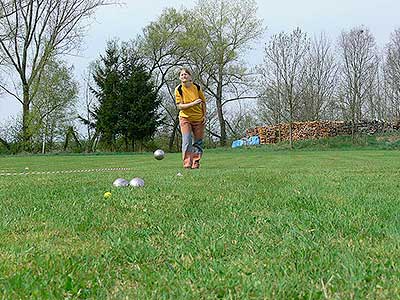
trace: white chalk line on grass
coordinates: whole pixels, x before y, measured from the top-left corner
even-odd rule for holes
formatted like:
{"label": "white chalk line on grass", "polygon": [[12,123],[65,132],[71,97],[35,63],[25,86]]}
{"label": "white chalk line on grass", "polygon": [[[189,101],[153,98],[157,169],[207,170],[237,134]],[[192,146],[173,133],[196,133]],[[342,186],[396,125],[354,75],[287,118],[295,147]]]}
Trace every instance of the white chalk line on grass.
{"label": "white chalk line on grass", "polygon": [[15,173],[17,172],[0,173],[0,176],[10,176],[29,175],[39,175],[56,174],[60,174],[81,173],[90,173],[99,172],[120,171],[129,171],[133,169],[131,168],[100,168],[98,169],[88,169],[72,170],[68,170],[48,171],[39,171],[25,172]]}

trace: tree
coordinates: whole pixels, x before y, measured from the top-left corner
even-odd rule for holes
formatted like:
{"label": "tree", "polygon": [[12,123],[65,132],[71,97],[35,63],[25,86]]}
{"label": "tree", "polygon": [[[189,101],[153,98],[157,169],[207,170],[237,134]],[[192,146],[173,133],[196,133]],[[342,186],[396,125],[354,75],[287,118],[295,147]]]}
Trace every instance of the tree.
{"label": "tree", "polygon": [[69,67],[62,61],[52,58],[46,65],[43,70],[42,76],[38,87],[34,87],[37,91],[36,95],[32,102],[32,106],[30,116],[31,117],[30,126],[36,129],[30,128],[33,140],[40,140],[42,143],[42,153],[45,153],[45,145],[48,144],[50,149],[57,138],[64,136],[67,129],[72,126],[72,123],[76,116],[75,109],[75,105],[77,100],[78,90],[78,83],[71,78],[72,67]]}
{"label": "tree", "polygon": [[[5,18],[14,13],[12,2],[11,0],[7,1],[3,1],[0,5],[0,20]],[[10,37],[10,32],[5,31],[4,29],[0,27],[0,38],[5,40]],[[6,64],[6,58],[2,52],[0,50],[0,67],[1,67]],[[3,79],[0,73],[0,85],[2,85]],[[0,87],[0,97],[4,92]],[[1,141],[5,142],[4,140]]]}
{"label": "tree", "polygon": [[114,151],[116,146],[115,142],[118,132],[117,124],[119,111],[120,75],[121,62],[120,61],[120,53],[117,41],[111,41],[107,44],[105,56],[101,56],[99,60],[95,63],[93,77],[97,87],[92,90],[98,101],[98,105],[95,109],[94,113],[96,121],[96,130],[101,134],[101,138],[104,143]]}
{"label": "tree", "polygon": [[84,23],[94,12],[98,7],[113,3],[109,0],[74,0],[64,1],[42,0],[15,0],[11,1],[1,1],[0,5],[2,13],[0,20],[0,57],[4,57],[10,69],[14,72],[11,78],[16,80],[18,89],[14,91],[4,83],[0,87],[22,104],[23,124],[22,129],[24,142],[29,146],[31,135],[29,128],[31,105],[36,93],[45,66],[51,57],[61,54],[68,53],[76,49],[84,32]]}
{"label": "tree", "polygon": [[13,0],[3,0],[0,4],[0,19],[6,18],[18,11],[21,8],[26,6],[27,4],[28,3],[23,4],[20,6],[15,6],[15,1]]}
{"label": "tree", "polygon": [[321,34],[318,38],[314,38],[311,42],[310,48],[306,62],[305,92],[303,99],[303,105],[301,105],[301,119],[307,121],[318,120],[329,117],[327,114],[327,109],[333,101],[337,79],[337,63],[331,49],[330,43],[324,34]]}
{"label": "tree", "polygon": [[187,26],[189,40],[187,44],[190,49],[188,62],[198,75],[208,96],[214,99],[220,128],[220,144],[225,146],[227,138],[226,122],[224,115],[224,106],[233,101],[249,98],[256,98],[249,90],[249,72],[240,58],[249,48],[250,43],[256,40],[263,33],[262,22],[256,17],[257,7],[254,0],[239,1],[235,0],[200,0],[191,12],[190,22]]}
{"label": "tree", "polygon": [[[18,153],[18,143],[20,139],[20,133],[21,123],[20,117],[11,117],[6,120],[0,124],[0,143],[2,143],[6,148],[9,151],[13,150],[14,153]],[[13,147],[15,144],[17,147]]]}
{"label": "tree", "polygon": [[378,60],[375,39],[368,29],[364,27],[358,27],[347,32],[343,31],[340,37],[339,44],[341,51],[342,60],[341,71],[341,79],[340,102],[342,109],[345,118],[351,121],[353,125],[352,129],[353,137],[356,130],[356,124],[363,119],[365,114],[368,109],[367,104],[367,100],[376,82],[376,78],[378,70]]}
{"label": "tree", "polygon": [[98,99],[98,106],[95,110],[96,130],[100,133],[102,138],[112,150],[116,150],[116,141],[120,137],[125,141],[125,151],[130,144],[134,150],[135,141],[141,142],[153,135],[158,124],[158,116],[157,112],[160,102],[157,96],[157,89],[151,80],[151,75],[145,68],[136,50],[125,43],[120,47],[115,40],[108,43],[106,51],[106,55],[95,64],[94,80],[98,88],[93,91]]}
{"label": "tree", "polygon": [[98,103],[95,101],[97,100],[93,92],[95,84],[93,76],[95,67],[94,63],[91,63],[83,75],[83,86],[82,97],[80,105],[80,112],[81,112],[78,116],[78,120],[83,123],[86,127],[86,141],[85,150],[88,152],[94,151],[98,137],[98,132],[96,132],[95,115],[95,110]]}
{"label": "tree", "polygon": [[400,28],[394,31],[391,35],[391,39],[387,45],[385,53],[385,62],[384,69],[385,87],[386,97],[389,103],[389,109],[391,118],[396,120],[400,120]]}
{"label": "tree", "polygon": [[252,128],[256,127],[258,123],[257,121],[257,117],[255,113],[250,105],[246,107],[243,103],[237,101],[236,106],[234,110],[230,111],[227,115],[226,122],[228,128],[231,132],[233,139],[239,139],[246,135],[246,130]]}
{"label": "tree", "polygon": [[263,105],[273,112],[277,121],[287,121],[289,124],[289,132],[290,146],[292,146],[292,122],[300,118],[299,112],[306,88],[305,81],[307,70],[305,61],[307,57],[310,43],[307,35],[298,28],[289,34],[283,32],[273,36],[265,50],[264,64],[260,68],[260,72],[262,76],[262,89],[264,93],[261,98],[261,109]]}
{"label": "tree", "polygon": [[188,16],[186,12],[179,12],[172,8],[164,10],[158,19],[144,28],[143,34],[139,39],[139,50],[141,54],[145,59],[145,64],[153,79],[157,87],[157,93],[163,95],[161,105],[164,117],[162,126],[170,130],[169,139],[169,150],[172,150],[173,144],[177,133],[179,129],[179,112],[176,108],[174,90],[176,84],[177,72],[177,66],[181,65],[185,63],[188,50],[186,46],[187,36],[187,31],[185,25],[188,21]]}
{"label": "tree", "polygon": [[158,110],[160,103],[157,93],[157,86],[152,82],[150,73],[145,70],[145,66],[141,61],[134,49],[125,46],[122,47],[122,62],[119,109],[120,109],[118,124],[118,131],[123,137],[125,141],[125,147],[128,151],[128,143],[130,143],[133,151],[135,148],[135,141],[143,142],[154,134],[158,125]]}
{"label": "tree", "polygon": [[[175,104],[174,88],[177,84],[177,72],[179,66],[189,66],[194,72],[196,81],[203,87],[207,97],[210,101],[207,106],[207,122],[206,131],[213,135],[218,137],[223,145],[226,143],[226,122],[224,118],[224,109],[229,103],[243,99],[254,98],[248,90],[250,73],[241,61],[241,57],[249,47],[250,43],[262,34],[261,21],[257,19],[255,1],[219,0],[200,0],[193,9],[178,12],[174,9],[168,9],[155,21],[145,28],[140,44],[153,78],[157,84],[159,92],[164,95],[162,105],[165,113],[164,126],[171,129],[169,146],[172,147],[179,126],[178,113]],[[220,134],[216,134],[212,127],[213,107],[219,120]]]}

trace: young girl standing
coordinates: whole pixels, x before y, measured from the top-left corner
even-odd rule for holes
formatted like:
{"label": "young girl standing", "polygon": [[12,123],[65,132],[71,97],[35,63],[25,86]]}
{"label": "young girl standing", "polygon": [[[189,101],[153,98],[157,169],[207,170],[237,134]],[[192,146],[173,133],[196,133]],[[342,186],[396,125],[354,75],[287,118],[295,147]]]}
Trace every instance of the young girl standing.
{"label": "young girl standing", "polygon": [[200,162],[203,152],[203,143],[205,122],[206,110],[206,102],[203,91],[201,90],[200,86],[193,82],[191,73],[187,68],[182,68],[179,73],[179,78],[182,83],[175,88],[175,95],[177,107],[180,110],[179,115],[180,126],[182,134],[182,155],[184,168],[196,169],[200,167]]}

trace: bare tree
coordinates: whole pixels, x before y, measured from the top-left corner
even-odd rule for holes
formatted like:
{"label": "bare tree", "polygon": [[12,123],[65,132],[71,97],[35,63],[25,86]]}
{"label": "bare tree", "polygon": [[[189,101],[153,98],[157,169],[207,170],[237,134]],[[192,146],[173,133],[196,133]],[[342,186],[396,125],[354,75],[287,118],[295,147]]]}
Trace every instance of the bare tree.
{"label": "bare tree", "polygon": [[86,128],[86,138],[87,142],[85,147],[87,152],[95,151],[96,146],[100,135],[96,130],[95,113],[96,107],[98,106],[98,102],[93,92],[95,88],[95,83],[93,78],[93,74],[95,67],[95,63],[91,63],[87,69],[82,76],[82,84],[83,82],[82,91],[78,119]]}
{"label": "bare tree", "polygon": [[[370,119],[387,120],[391,118],[390,111],[390,106],[388,100],[389,100],[387,96],[385,91],[387,86],[385,76],[386,78],[385,72],[385,68],[384,64],[380,63],[377,74],[376,78],[375,87],[370,94],[369,101],[369,106],[372,107],[370,115]],[[384,60],[381,56],[378,61],[383,62]]]}
{"label": "bare tree", "polygon": [[339,98],[340,104],[345,118],[353,122],[353,136],[356,129],[355,126],[365,116],[369,106],[368,97],[371,96],[371,92],[374,87],[378,70],[378,58],[375,39],[368,29],[363,27],[353,29],[348,32],[342,32],[339,42],[339,46],[341,50],[342,61],[341,72],[341,81]]}
{"label": "bare tree", "polygon": [[247,50],[252,42],[259,38],[264,30],[262,23],[256,16],[257,7],[254,0],[200,0],[197,5],[192,11],[192,22],[187,26],[191,37],[191,50],[188,62],[199,76],[209,99],[214,100],[220,128],[220,142],[222,146],[226,144],[227,136],[226,123],[224,115],[224,107],[229,103],[243,99],[253,99],[257,98],[249,87],[249,78],[251,74],[241,59],[241,55]]}
{"label": "bare tree", "polygon": [[260,102],[267,106],[278,118],[278,120],[287,121],[289,125],[290,146],[292,146],[292,122],[299,119],[299,111],[306,88],[305,84],[306,68],[306,60],[310,43],[307,35],[298,28],[289,34],[281,33],[273,36],[265,50],[264,64],[261,66],[260,71],[263,79],[262,84],[266,87],[265,92]]}
{"label": "bare tree", "polygon": [[163,97],[162,106],[164,114],[163,127],[170,129],[169,140],[169,150],[171,151],[177,134],[179,131],[179,112],[176,107],[174,89],[177,83],[178,73],[178,66],[185,63],[188,50],[184,47],[186,36],[185,22],[187,22],[188,15],[184,12],[179,12],[172,8],[164,10],[161,16],[155,21],[146,26],[143,31],[143,36],[139,37],[139,48],[149,70],[157,86],[157,90]]}
{"label": "bare tree", "polygon": [[29,131],[30,113],[32,100],[35,96],[43,70],[49,58],[58,54],[66,54],[77,48],[84,33],[85,22],[94,12],[96,8],[116,2],[108,0],[73,0],[65,1],[43,0],[11,0],[7,2],[1,1],[0,6],[3,16],[0,20],[0,56],[5,57],[14,77],[17,81],[14,85],[15,89],[1,83],[0,87],[21,103],[23,116],[23,139],[28,147],[31,135]]}
{"label": "bare tree", "polygon": [[[266,65],[265,65],[259,69],[261,75],[263,84],[259,87],[260,93],[259,91],[260,97],[257,102],[258,114],[257,112],[258,117],[263,123],[270,124],[277,124],[281,123],[284,118],[284,114],[282,102],[281,98],[282,98],[281,92],[283,85],[278,73],[278,70],[273,70],[271,65],[271,69]],[[268,73],[274,71],[275,74]]]}
{"label": "bare tree", "polygon": [[[12,0],[3,0],[0,6],[0,19],[6,18],[13,14],[18,10],[21,8],[19,7],[15,7],[14,2],[16,1]],[[25,4],[22,4],[22,7],[26,6],[26,2]]]}
{"label": "bare tree", "polygon": [[[9,16],[15,12],[12,4],[13,4],[12,0],[7,0],[9,1],[3,1],[0,6],[0,21],[5,18]],[[1,28],[0,29],[0,38],[5,40],[10,37],[10,33],[5,31]],[[4,54],[0,52],[0,67],[4,65],[6,62],[6,58]],[[0,73],[0,85],[2,81],[3,83],[3,79]],[[0,95],[4,92],[1,88],[0,90]]]}
{"label": "bare tree", "polygon": [[306,90],[304,95],[302,108],[301,111],[301,118],[304,120],[319,120],[323,117],[327,119],[328,115],[326,110],[333,98],[337,81],[337,64],[334,55],[331,50],[331,46],[329,41],[323,33],[319,37],[312,40],[308,58],[306,63],[307,69],[306,80],[305,84]]}
{"label": "bare tree", "polygon": [[391,35],[390,41],[387,45],[385,55],[384,75],[385,81],[385,93],[388,100],[389,109],[390,113],[390,117],[397,120],[400,120],[400,28],[394,31]]}
{"label": "bare tree", "polygon": [[87,140],[91,140],[93,135],[94,128],[93,121],[94,123],[93,116],[93,111],[96,104],[96,99],[91,90],[93,87],[94,83],[92,82],[93,80],[93,76],[91,67],[89,67],[87,71],[83,76],[83,84],[84,82],[83,91],[83,99],[84,103],[83,104],[85,109],[84,112],[84,117],[87,122],[85,123],[86,127]]}
{"label": "bare tree", "polygon": [[232,110],[227,113],[226,123],[233,137],[233,138],[237,139],[245,136],[247,129],[256,127],[258,123],[257,124],[257,119],[255,114],[252,109],[252,105],[248,105],[239,101],[240,102],[235,102],[235,106]]}

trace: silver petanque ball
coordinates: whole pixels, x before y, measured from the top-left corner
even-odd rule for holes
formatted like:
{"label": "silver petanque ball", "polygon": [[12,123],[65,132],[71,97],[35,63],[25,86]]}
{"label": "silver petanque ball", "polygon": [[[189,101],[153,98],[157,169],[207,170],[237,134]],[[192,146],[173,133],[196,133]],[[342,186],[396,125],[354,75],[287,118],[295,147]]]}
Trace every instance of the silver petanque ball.
{"label": "silver petanque ball", "polygon": [[162,160],[165,156],[165,154],[163,150],[159,149],[158,148],[155,152],[154,150],[154,155],[155,159],[160,160]]}
{"label": "silver petanque ball", "polygon": [[129,183],[126,179],[122,178],[118,178],[113,182],[113,186],[118,187],[125,187],[129,185]]}
{"label": "silver petanque ball", "polygon": [[136,177],[137,178],[133,178],[129,183],[130,186],[135,187],[143,187],[144,185],[144,180],[140,178]]}

